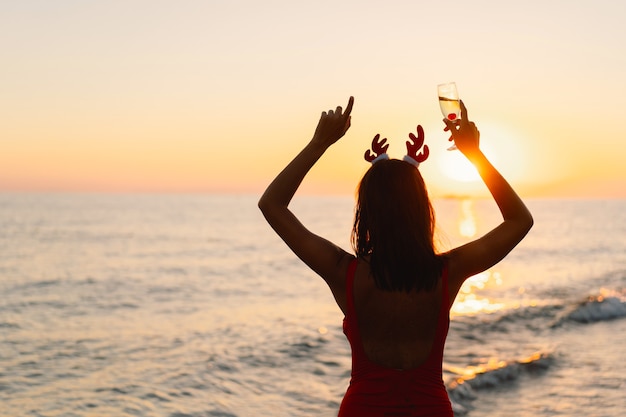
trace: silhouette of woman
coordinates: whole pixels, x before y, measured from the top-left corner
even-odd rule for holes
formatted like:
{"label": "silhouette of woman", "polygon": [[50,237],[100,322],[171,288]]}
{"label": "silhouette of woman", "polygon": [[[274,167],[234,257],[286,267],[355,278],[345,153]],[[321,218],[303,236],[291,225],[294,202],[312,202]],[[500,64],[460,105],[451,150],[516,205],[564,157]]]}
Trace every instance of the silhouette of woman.
{"label": "silhouette of woman", "polygon": [[340,406],[339,417],[426,416],[454,416],[442,378],[443,349],[449,326],[449,309],[465,279],[491,267],[504,258],[523,238],[533,225],[532,216],[518,195],[480,150],[478,128],[469,120],[466,106],[461,101],[461,119],[454,122],[443,120],[459,151],[475,166],[499,208],[503,219],[499,225],[482,237],[444,253],[437,253],[433,242],[434,214],[418,164],[428,157],[428,147],[423,144],[423,129],[418,125],[417,136],[411,133],[407,146],[408,154],[403,160],[389,159],[386,154],[387,144],[377,135],[365,156],[373,165],[364,175],[359,185],[352,239],[355,256],[307,229],[289,209],[289,203],[307,173],[330,146],[344,136],[350,125],[354,100],[351,96],[344,112],[340,106],[322,114],[312,139],[270,184],[259,201],[259,207],[270,225],[300,259],[325,280],[344,315],[344,331],[352,348],[352,371],[350,384]]}

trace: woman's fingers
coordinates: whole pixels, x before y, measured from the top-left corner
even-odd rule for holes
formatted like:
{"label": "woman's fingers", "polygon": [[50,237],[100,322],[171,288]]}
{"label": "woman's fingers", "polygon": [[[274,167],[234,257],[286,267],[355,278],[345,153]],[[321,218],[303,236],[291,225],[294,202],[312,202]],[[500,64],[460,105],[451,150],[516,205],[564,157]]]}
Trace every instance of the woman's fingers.
{"label": "woman's fingers", "polygon": [[[354,97],[350,96],[345,112],[344,111],[342,115],[342,106],[337,106],[337,107],[334,112],[334,114],[342,116],[347,119],[350,115],[353,107],[354,99]],[[329,114],[333,114],[333,110],[329,111]]]}
{"label": "woman's fingers", "polygon": [[444,118],[443,121],[446,126],[445,125],[444,131],[450,131],[451,133],[456,131],[457,129],[458,124],[451,121],[446,118]]}
{"label": "woman's fingers", "polygon": [[458,100],[460,101],[461,113],[461,120],[467,121],[469,120],[468,115],[467,109],[462,100]]}
{"label": "woman's fingers", "polygon": [[354,101],[354,97],[352,96],[350,96],[344,115],[348,117],[351,113],[353,106]]}

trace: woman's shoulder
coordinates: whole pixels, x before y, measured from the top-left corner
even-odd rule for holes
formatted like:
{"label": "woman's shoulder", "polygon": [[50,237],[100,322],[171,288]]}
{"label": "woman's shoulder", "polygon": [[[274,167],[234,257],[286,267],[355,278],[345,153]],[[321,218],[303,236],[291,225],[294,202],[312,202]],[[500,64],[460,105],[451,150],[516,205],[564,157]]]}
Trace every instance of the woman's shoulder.
{"label": "woman's shoulder", "polygon": [[348,273],[351,267],[356,269],[358,265],[358,259],[353,255],[347,252],[345,252],[338,260],[335,268],[336,272],[332,278],[326,280],[328,285],[330,288],[336,302],[344,314],[345,314],[347,306],[346,285],[348,277]]}

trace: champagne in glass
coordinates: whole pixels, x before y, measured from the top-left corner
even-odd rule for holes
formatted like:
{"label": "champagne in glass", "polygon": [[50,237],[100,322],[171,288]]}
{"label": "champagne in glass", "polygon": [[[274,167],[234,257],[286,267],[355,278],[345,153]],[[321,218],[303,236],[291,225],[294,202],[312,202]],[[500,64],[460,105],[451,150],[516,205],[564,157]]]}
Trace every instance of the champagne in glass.
{"label": "champagne in glass", "polygon": [[[453,81],[449,83],[441,84],[438,85],[438,95],[440,108],[443,115],[450,121],[457,121],[460,117],[460,102],[456,85]],[[448,150],[457,150],[456,145],[453,144]]]}

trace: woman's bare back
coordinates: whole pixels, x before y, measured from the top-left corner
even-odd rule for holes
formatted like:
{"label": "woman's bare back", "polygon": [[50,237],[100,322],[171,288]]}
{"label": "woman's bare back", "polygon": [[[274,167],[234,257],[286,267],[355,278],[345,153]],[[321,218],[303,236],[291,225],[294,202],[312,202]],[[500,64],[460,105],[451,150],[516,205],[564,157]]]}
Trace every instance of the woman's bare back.
{"label": "woman's bare back", "polygon": [[360,334],[364,350],[369,360],[382,366],[397,369],[415,369],[427,360],[431,352],[437,328],[442,299],[441,279],[435,289],[429,292],[423,291],[419,292],[385,291],[378,289],[369,273],[369,265],[360,261],[355,274],[354,287],[354,302]]}

